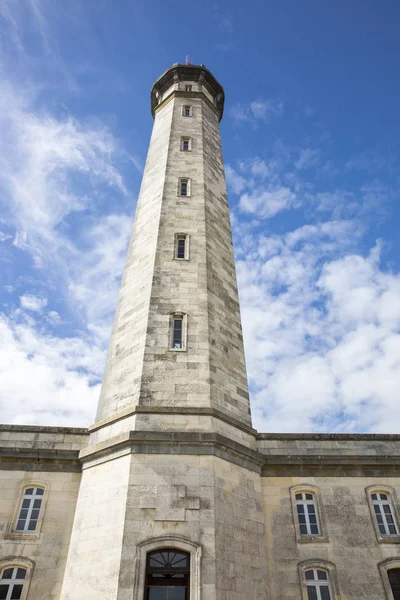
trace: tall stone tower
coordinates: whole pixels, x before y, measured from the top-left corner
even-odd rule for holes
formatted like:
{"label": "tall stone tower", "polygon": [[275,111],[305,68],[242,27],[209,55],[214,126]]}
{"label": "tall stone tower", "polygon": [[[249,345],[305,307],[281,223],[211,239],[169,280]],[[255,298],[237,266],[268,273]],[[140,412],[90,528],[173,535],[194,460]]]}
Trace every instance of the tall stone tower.
{"label": "tall stone tower", "polygon": [[[255,450],[255,432],[251,426],[242,332],[219,128],[224,106],[224,89],[204,66],[176,64],[165,72],[152,87],[151,102],[154,123],[109,350],[96,420],[91,429],[89,445],[81,454],[83,471],[61,600],[85,598],[93,600],[241,600],[266,599],[266,564],[259,456]],[[184,570],[174,577],[174,570],[160,582],[161,572],[153,572],[151,552],[159,551],[158,562],[174,555],[168,549],[183,556]]]}

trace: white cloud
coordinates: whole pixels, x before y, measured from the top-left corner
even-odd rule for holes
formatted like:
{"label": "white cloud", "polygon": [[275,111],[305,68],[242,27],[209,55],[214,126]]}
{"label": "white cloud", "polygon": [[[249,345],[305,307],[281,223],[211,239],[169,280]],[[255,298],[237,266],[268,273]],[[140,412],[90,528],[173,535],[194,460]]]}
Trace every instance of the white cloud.
{"label": "white cloud", "polygon": [[248,369],[252,388],[253,416],[256,428],[263,431],[352,431],[365,430],[395,432],[400,416],[398,393],[400,382],[400,275],[380,270],[379,244],[365,257],[353,252],[362,231],[358,223],[337,221],[302,227],[285,235],[262,239],[249,235],[239,241],[242,259],[238,261],[238,273]]}
{"label": "white cloud", "polygon": [[99,390],[98,383],[104,361],[104,355],[96,346],[79,337],[58,338],[42,332],[40,326],[22,313],[15,313],[10,316],[0,318],[0,410],[2,422],[11,423],[83,426],[87,426],[93,418]]}
{"label": "white cloud", "polygon": [[308,169],[319,164],[320,154],[319,150],[310,148],[305,148],[300,150],[299,156],[295,163],[295,167],[299,170]]}
{"label": "white cloud", "polygon": [[12,237],[11,235],[8,235],[0,231],[0,242],[2,242],[6,241],[13,238]]}
{"label": "white cloud", "polygon": [[258,122],[270,123],[273,119],[280,118],[284,112],[284,105],[282,100],[272,99],[258,99],[253,101],[252,101],[247,105],[237,104],[231,107],[228,112],[229,115],[237,125],[246,122],[255,126]]}
{"label": "white cloud", "polygon": [[46,306],[48,301],[47,298],[41,298],[34,295],[26,294],[20,297],[20,301],[21,307],[30,311],[36,312],[40,313],[45,306]]}
{"label": "white cloud", "polygon": [[270,218],[274,216],[278,213],[291,207],[296,199],[296,195],[288,188],[284,187],[263,191],[261,190],[256,190],[249,194],[244,194],[240,197],[239,206],[242,211],[248,213],[253,214],[260,218]]}

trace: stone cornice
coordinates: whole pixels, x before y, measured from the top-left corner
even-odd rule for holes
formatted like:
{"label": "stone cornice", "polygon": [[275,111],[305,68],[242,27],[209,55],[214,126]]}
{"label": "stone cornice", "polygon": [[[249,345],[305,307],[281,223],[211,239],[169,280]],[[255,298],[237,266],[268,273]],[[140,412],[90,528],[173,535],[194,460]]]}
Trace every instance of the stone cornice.
{"label": "stone cornice", "polygon": [[188,432],[164,432],[142,431],[132,431],[83,449],[80,453],[80,458],[83,464],[94,461],[111,460],[115,454],[124,450],[136,454],[160,454],[183,455],[214,455],[244,467],[250,470],[260,473],[263,459],[261,454],[218,433]]}
{"label": "stone cornice", "polygon": [[69,427],[45,426],[26,425],[12,424],[0,424],[0,432],[17,432],[46,433],[54,433],[76,435],[89,435],[89,431],[87,428]]}
{"label": "stone cornice", "polygon": [[194,91],[192,92],[188,92],[177,90],[172,90],[170,94],[161,102],[155,107],[153,112],[153,116],[175,97],[179,97],[196,98],[201,98],[213,111],[218,117],[221,121],[221,114],[217,107],[215,106],[203,92],[198,92]]}
{"label": "stone cornice", "polygon": [[257,433],[256,438],[258,440],[297,440],[301,441],[304,440],[315,441],[319,440],[324,441],[334,440],[339,441],[348,441],[352,440],[357,441],[400,441],[400,435],[396,434],[379,434],[353,433],[349,434],[343,433]]}
{"label": "stone cornice", "polygon": [[253,436],[257,433],[255,429],[242,423],[237,419],[217,409],[201,407],[151,407],[142,407],[138,406],[133,410],[127,409],[107,418],[97,422],[87,429],[91,433],[120,420],[137,414],[153,414],[184,415],[209,416],[225,422]]}
{"label": "stone cornice", "polygon": [[14,447],[0,447],[0,469],[7,470],[36,471],[47,471],[52,472],[56,471],[71,472],[81,472],[81,463],[79,459],[79,451],[75,450],[64,450],[44,448]]}

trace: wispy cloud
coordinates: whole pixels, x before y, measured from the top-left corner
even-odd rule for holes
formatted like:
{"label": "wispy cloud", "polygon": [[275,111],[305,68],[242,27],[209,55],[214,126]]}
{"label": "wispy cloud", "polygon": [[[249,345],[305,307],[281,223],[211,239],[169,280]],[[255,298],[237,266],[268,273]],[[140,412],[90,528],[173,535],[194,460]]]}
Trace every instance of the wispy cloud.
{"label": "wispy cloud", "polygon": [[273,120],[282,116],[284,111],[284,105],[282,100],[272,99],[256,99],[247,105],[239,104],[232,106],[229,110],[229,115],[233,120],[235,124],[239,125],[243,123],[247,123],[257,127],[258,122],[267,124]]}

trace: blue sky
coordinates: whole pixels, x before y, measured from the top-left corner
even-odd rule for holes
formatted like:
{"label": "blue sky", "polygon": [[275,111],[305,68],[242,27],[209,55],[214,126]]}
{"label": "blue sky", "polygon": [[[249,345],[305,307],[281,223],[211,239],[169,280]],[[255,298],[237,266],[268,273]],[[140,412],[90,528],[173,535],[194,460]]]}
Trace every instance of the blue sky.
{"label": "blue sky", "polygon": [[223,84],[226,92],[225,115],[221,125],[236,256],[254,424],[261,431],[398,431],[400,375],[399,110],[400,83],[399,4],[393,0],[337,2],[294,1],[173,3],[118,0],[70,0],[66,3],[43,0],[5,0],[1,3],[0,78],[0,422],[88,426],[93,419],[119,285],[152,124],[149,106],[150,85],[167,67],[191,54],[192,62],[205,64]]}

